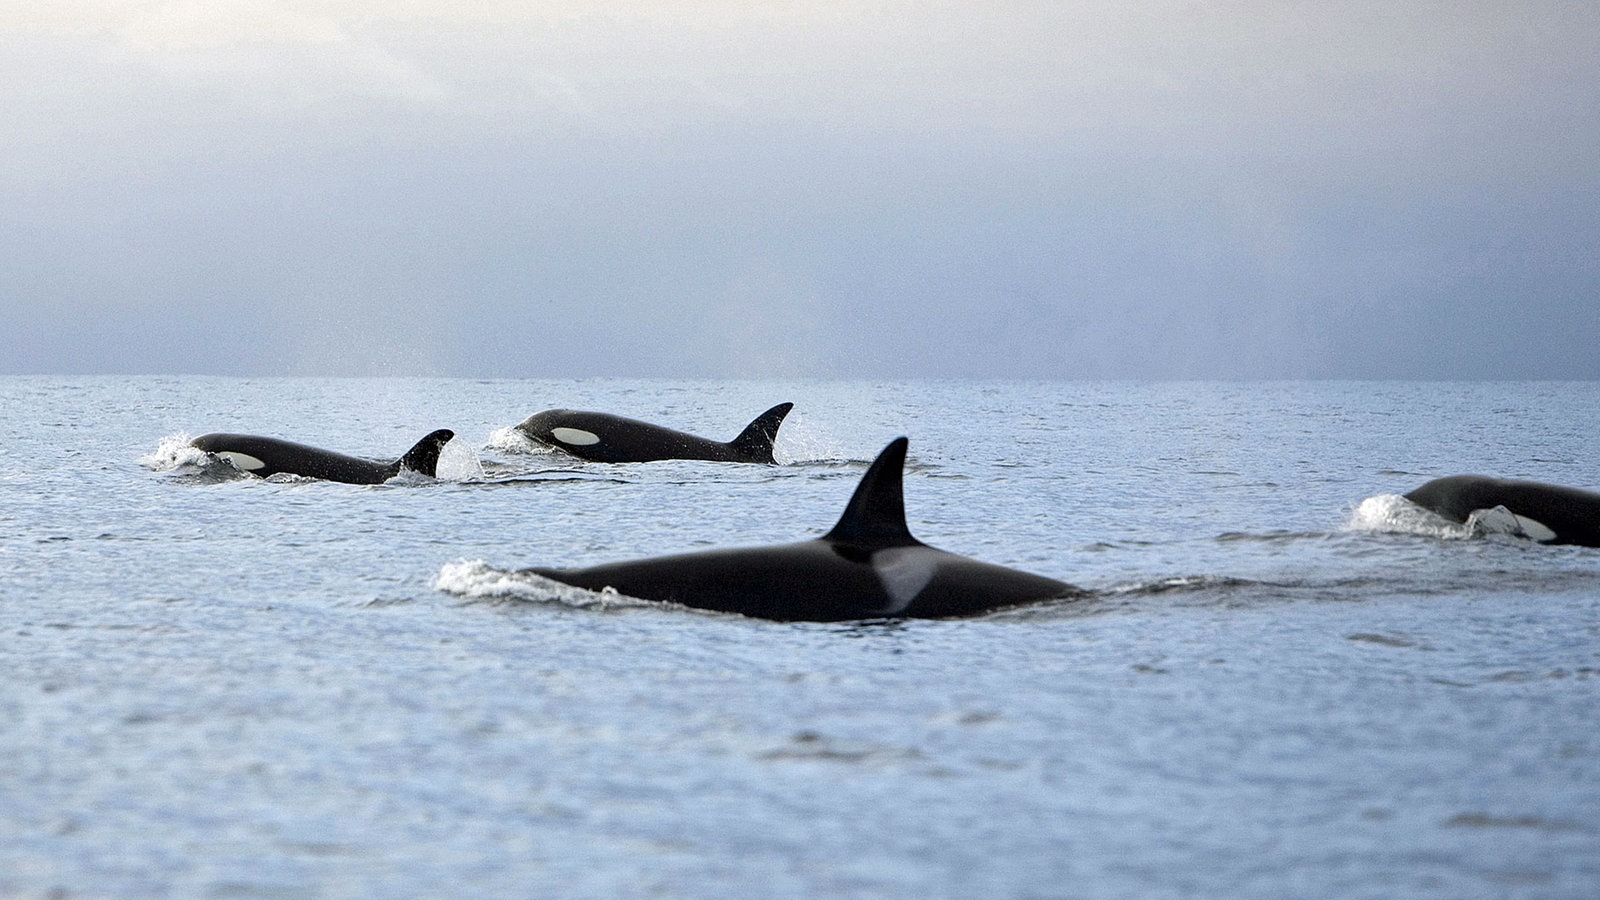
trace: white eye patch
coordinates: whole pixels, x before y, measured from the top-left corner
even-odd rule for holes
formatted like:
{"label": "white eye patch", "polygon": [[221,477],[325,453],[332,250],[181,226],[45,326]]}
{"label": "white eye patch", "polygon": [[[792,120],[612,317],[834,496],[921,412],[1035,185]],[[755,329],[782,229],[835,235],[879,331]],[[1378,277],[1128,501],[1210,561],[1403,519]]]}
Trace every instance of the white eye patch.
{"label": "white eye patch", "polygon": [[557,440],[563,443],[578,446],[584,446],[596,444],[600,442],[599,436],[591,432],[581,429],[562,427],[551,428],[551,435]]}
{"label": "white eye patch", "polygon": [[247,454],[230,451],[225,451],[215,454],[220,458],[230,463],[242,471],[251,472],[264,468],[266,464],[261,460]]}
{"label": "white eye patch", "polygon": [[1503,534],[1526,538],[1538,542],[1547,542],[1556,538],[1556,533],[1543,523],[1531,518],[1517,515],[1502,505],[1493,508],[1476,510],[1468,517],[1467,525],[1478,533]]}

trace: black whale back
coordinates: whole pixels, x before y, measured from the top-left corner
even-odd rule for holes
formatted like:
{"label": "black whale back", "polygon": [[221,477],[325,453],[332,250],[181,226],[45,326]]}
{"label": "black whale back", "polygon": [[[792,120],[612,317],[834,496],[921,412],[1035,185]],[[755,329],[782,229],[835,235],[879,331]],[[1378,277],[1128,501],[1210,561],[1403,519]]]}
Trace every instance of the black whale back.
{"label": "black whale back", "polygon": [[900,438],[889,444],[868,470],[834,528],[821,538],[774,546],[712,550],[567,569],[537,567],[522,571],[596,592],[610,588],[631,597],[781,621],[841,621],[886,618],[948,618],[970,616],[1036,602],[1080,597],[1083,592],[1063,582],[966,558],[922,544],[911,535],[905,521],[902,480],[907,440]]}
{"label": "black whale back", "polygon": [[275,438],[245,434],[211,433],[192,439],[191,445],[205,452],[224,456],[237,455],[253,458],[261,465],[234,465],[261,477],[285,474],[356,484],[380,484],[396,476],[404,468],[435,478],[438,459],[443,447],[455,435],[450,429],[439,429],[424,437],[401,457],[390,462],[377,462]]}
{"label": "black whale back", "polygon": [[1409,500],[1457,522],[1466,522],[1474,511],[1504,507],[1516,515],[1538,521],[1556,533],[1550,543],[1600,547],[1600,494],[1573,488],[1530,481],[1509,480],[1473,475],[1456,475],[1432,480],[1404,495]]}
{"label": "black whale back", "polygon": [[677,459],[774,464],[773,447],[779,427],[794,405],[785,401],[760,414],[732,440],[726,443],[651,423],[603,412],[566,409],[552,409],[536,413],[517,425],[516,429],[531,439],[589,461],[617,463]]}

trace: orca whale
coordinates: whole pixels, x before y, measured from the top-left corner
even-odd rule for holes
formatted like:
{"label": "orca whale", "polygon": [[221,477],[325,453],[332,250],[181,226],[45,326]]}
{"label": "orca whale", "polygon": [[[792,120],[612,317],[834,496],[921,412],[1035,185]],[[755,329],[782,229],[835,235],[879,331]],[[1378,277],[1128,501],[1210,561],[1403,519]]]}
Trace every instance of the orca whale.
{"label": "orca whale", "polygon": [[403,469],[435,477],[439,455],[444,445],[454,437],[452,430],[440,429],[429,434],[398,459],[388,462],[371,461],[270,437],[222,433],[205,434],[192,440],[191,445],[230,463],[238,470],[263,477],[281,473],[355,484],[380,484],[394,477]]}
{"label": "orca whale", "polygon": [[1572,488],[1527,481],[1508,480],[1474,475],[1457,475],[1432,480],[1404,495],[1405,499],[1458,523],[1487,519],[1501,524],[1496,529],[1545,543],[1600,547],[1600,494]]}
{"label": "orca whale", "polygon": [[930,547],[912,536],[905,521],[902,476],[908,441],[903,436],[891,442],[868,469],[834,528],[817,539],[784,545],[707,551],[570,569],[534,568],[519,570],[591,591],[610,589],[631,597],[779,621],[839,621],[891,618],[960,618],[1041,601],[1084,597],[1086,592],[1060,581],[978,561]]}
{"label": "orca whale", "polygon": [[514,427],[531,439],[587,460],[599,462],[640,462],[671,459],[685,459],[774,464],[773,445],[780,425],[794,405],[786,402],[773,407],[756,418],[733,440],[723,443],[661,426],[606,413],[563,409],[553,409],[537,413]]}

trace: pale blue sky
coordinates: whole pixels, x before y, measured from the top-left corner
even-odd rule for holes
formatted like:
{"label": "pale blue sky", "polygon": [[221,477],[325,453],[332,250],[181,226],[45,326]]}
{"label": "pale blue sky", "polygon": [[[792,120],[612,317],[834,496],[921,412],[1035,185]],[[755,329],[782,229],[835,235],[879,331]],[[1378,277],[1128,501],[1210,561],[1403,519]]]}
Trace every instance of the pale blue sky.
{"label": "pale blue sky", "polygon": [[1600,370],[1600,6],[1586,2],[736,2],[275,2],[268,0],[10,1],[0,17],[0,372],[111,373],[776,376],[1598,378]]}

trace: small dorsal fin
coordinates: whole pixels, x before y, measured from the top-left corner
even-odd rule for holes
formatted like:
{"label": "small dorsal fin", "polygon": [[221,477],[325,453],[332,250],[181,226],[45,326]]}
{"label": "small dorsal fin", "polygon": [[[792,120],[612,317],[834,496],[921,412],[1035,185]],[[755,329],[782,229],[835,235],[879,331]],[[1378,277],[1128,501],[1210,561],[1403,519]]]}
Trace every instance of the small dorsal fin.
{"label": "small dorsal fin", "polygon": [[429,477],[436,477],[437,462],[444,445],[454,438],[454,432],[448,429],[439,429],[423,438],[398,460],[399,466],[420,473]]}
{"label": "small dorsal fin", "polygon": [[793,403],[785,402],[773,407],[757,417],[735,438],[728,445],[744,459],[754,462],[774,463],[773,447],[779,427],[786,416],[793,407]]}
{"label": "small dorsal fin", "polygon": [[908,441],[906,437],[899,437],[889,443],[866,472],[837,524],[824,538],[853,544],[876,546],[900,546],[920,543],[910,534],[905,518],[902,481]]}

